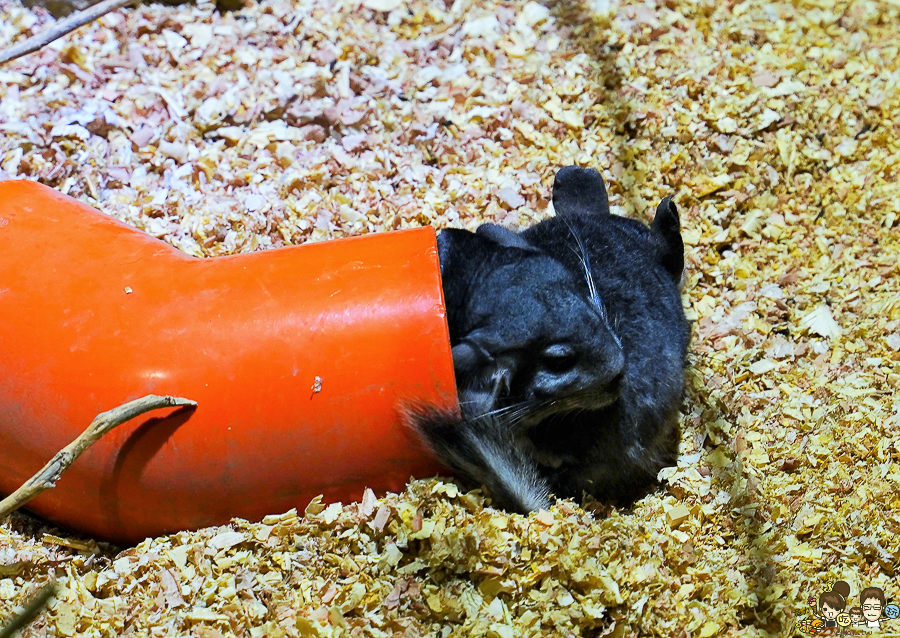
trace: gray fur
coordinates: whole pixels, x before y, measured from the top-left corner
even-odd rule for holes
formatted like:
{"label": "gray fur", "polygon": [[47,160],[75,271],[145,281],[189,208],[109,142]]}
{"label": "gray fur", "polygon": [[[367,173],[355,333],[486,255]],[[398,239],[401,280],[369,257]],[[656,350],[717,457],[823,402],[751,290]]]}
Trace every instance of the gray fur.
{"label": "gray fur", "polygon": [[490,224],[476,231],[443,230],[438,239],[443,284],[461,409],[460,418],[420,411],[413,421],[425,441],[461,478],[487,487],[499,505],[522,512],[546,507],[550,495],[580,498],[584,492],[603,499],[630,500],[655,481],[659,469],[674,462],[678,438],[676,418],[683,387],[683,372],[689,337],[678,288],[684,261],[677,209],[669,197],[662,201],[650,228],[637,221],[610,215],[603,180],[596,171],[567,166],[557,173],[552,196],[557,215],[519,233]]}

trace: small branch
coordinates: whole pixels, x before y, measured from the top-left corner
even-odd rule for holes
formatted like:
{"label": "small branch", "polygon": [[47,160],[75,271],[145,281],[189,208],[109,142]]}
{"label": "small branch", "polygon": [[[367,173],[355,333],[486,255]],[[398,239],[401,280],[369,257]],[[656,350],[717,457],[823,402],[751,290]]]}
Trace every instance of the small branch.
{"label": "small branch", "polygon": [[22,42],[9,47],[4,50],[0,51],[0,65],[35,51],[86,24],[93,21],[105,14],[133,3],[138,0],[104,0],[97,4],[77,12],[58,22],[50,28],[43,32],[35,35]]}
{"label": "small branch", "polygon": [[57,584],[55,580],[51,580],[39,589],[24,606],[21,612],[16,615],[9,620],[6,625],[0,628],[0,638],[9,638],[32,621],[43,609],[49,601],[57,592]]}
{"label": "small branch", "polygon": [[53,487],[64,471],[89,447],[112,429],[136,417],[153,410],[176,406],[197,406],[196,402],[182,398],[167,396],[149,395],[127,403],[97,416],[86,430],[71,443],[59,452],[36,474],[7,498],[0,502],[0,520],[43,492]]}

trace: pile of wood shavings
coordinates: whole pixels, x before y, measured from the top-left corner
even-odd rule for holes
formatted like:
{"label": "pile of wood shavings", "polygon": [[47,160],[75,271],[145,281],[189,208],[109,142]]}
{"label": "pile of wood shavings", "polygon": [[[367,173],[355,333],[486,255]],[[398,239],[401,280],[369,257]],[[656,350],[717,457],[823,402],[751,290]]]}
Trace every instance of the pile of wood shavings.
{"label": "pile of wood shavings", "polygon": [[[522,227],[553,213],[546,200],[555,169],[572,162],[602,168],[615,212],[647,220],[660,197],[674,193],[681,210],[690,272],[685,294],[695,333],[679,466],[662,472],[667,484],[626,511],[560,505],[530,517],[501,514],[448,482],[413,481],[406,492],[340,507],[314,503],[305,512],[147,541],[120,554],[17,515],[0,528],[0,618],[10,613],[52,572],[64,588],[26,635],[485,636],[569,635],[756,636],[789,634],[824,581],[847,580],[854,592],[873,584],[900,599],[895,577],[900,553],[900,397],[900,295],[897,224],[900,207],[900,56],[895,34],[900,12],[895,2],[605,2],[560,4],[551,11],[533,2],[434,4],[367,0],[368,7],[339,2],[270,2],[222,17],[210,6],[147,6],[106,17],[49,48],[0,69],[0,177],[38,179],[197,255],[217,255],[429,223],[472,228],[487,220]],[[0,1],[0,45],[26,37],[47,23],[46,17]]]}

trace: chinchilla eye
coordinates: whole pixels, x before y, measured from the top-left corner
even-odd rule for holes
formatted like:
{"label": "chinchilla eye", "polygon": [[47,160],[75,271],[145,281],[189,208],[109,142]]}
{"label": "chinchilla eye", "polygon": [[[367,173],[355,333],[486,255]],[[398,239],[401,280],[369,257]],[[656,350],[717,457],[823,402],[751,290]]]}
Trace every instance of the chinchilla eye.
{"label": "chinchilla eye", "polygon": [[554,344],[544,349],[543,354],[543,365],[549,371],[558,373],[565,372],[573,368],[577,362],[577,354],[574,348],[566,344]]}

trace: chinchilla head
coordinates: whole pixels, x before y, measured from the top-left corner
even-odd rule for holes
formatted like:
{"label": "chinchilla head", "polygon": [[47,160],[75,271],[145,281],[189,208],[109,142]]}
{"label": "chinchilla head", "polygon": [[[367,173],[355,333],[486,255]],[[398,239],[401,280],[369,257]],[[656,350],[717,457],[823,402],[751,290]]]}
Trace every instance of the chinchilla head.
{"label": "chinchilla head", "polygon": [[608,324],[598,296],[586,294],[584,282],[554,258],[528,245],[518,234],[498,226],[484,225],[475,233],[459,230],[443,230],[438,240],[453,357],[460,402],[464,415],[477,416],[501,410],[519,411],[517,420],[525,424],[535,423],[552,414],[581,408],[597,410],[618,398],[625,362],[622,346]]}

